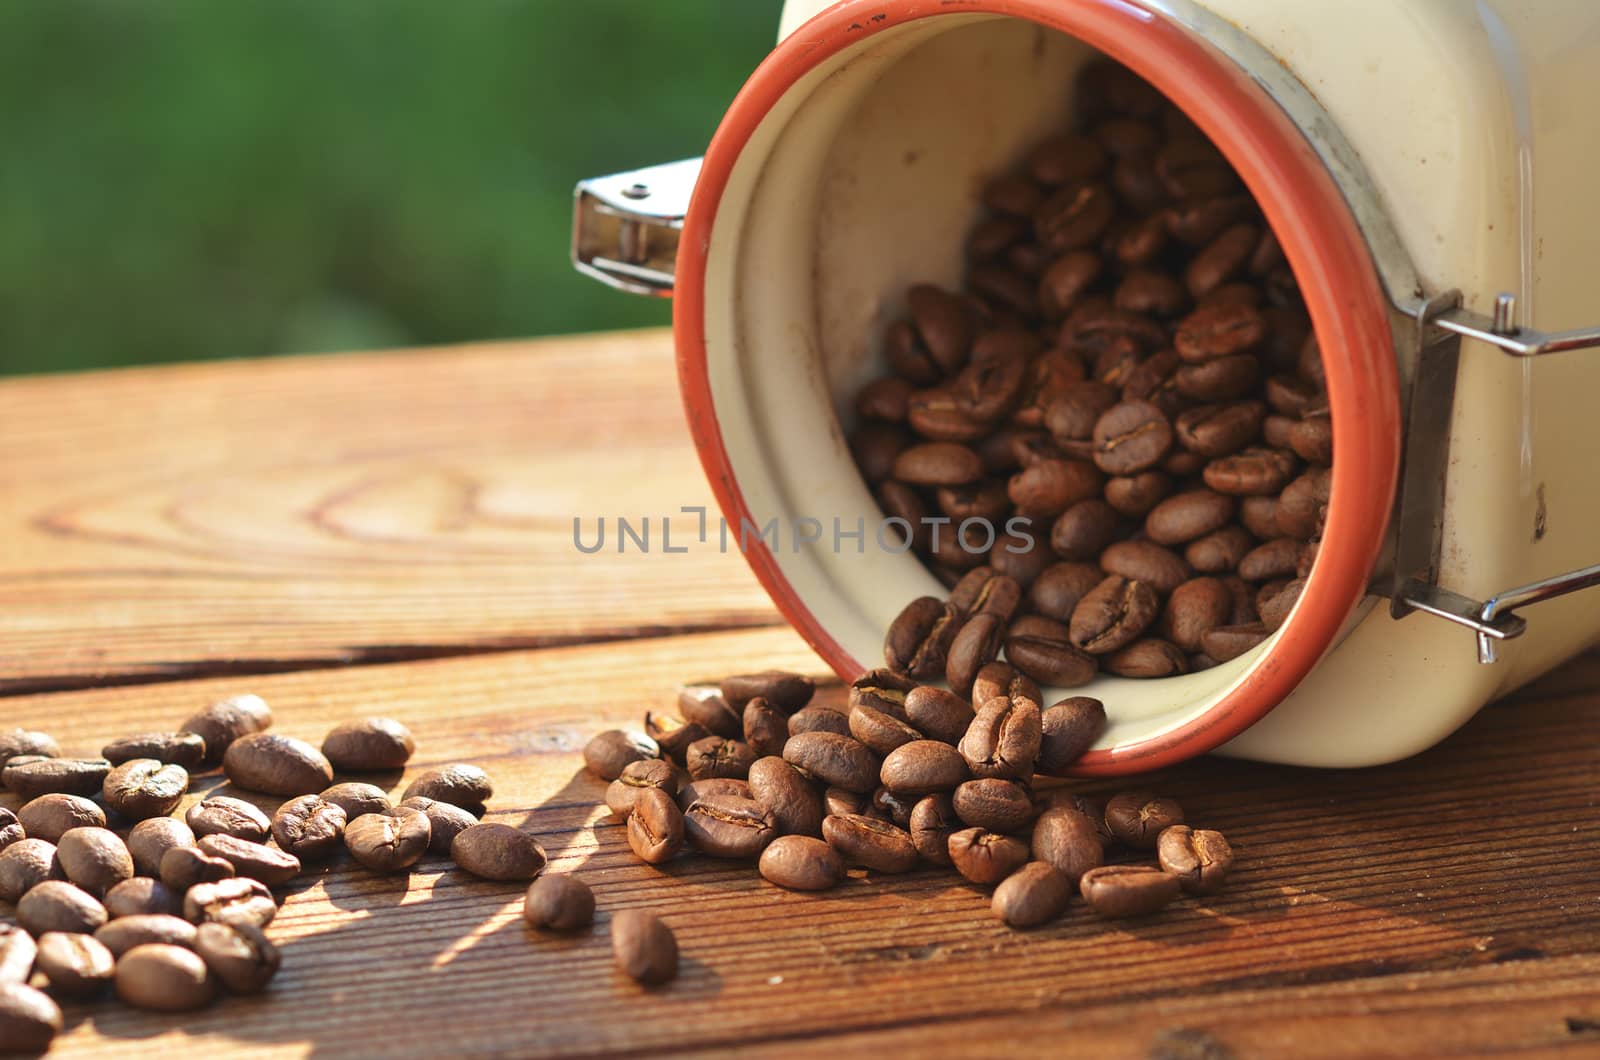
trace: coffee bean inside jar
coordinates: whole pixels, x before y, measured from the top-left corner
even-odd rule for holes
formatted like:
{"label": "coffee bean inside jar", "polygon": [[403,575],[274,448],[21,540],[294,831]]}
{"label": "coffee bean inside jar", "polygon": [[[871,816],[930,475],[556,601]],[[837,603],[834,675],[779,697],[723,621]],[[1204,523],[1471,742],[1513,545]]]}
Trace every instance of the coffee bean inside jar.
{"label": "coffee bean inside jar", "polygon": [[[852,453],[886,514],[910,521],[910,545],[951,593],[910,601],[888,630],[884,652],[889,669],[921,679],[939,676],[967,696],[981,667],[1001,657],[1043,685],[1083,686],[1101,672],[1148,679],[1204,670],[1255,646],[1286,619],[1310,571],[1325,522],[1333,444],[1319,350],[1293,274],[1263,216],[1226,160],[1179,111],[1128,70],[1103,59],[1084,66],[1075,91],[1079,127],[1039,144],[1013,171],[994,174],[982,197],[986,212],[968,237],[963,290],[916,284],[881,341],[889,374],[868,381],[857,394]],[[993,532],[973,533],[972,520],[986,522]]]}

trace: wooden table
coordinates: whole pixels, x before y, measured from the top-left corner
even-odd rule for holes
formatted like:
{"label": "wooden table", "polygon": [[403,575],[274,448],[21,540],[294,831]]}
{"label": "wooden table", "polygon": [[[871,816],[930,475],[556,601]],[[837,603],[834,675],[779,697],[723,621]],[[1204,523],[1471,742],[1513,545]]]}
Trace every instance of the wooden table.
{"label": "wooden table", "polygon": [[[1600,1051],[1600,658],[1582,658],[1479,717],[1441,747],[1400,765],[1364,771],[1314,772],[1206,759],[1151,780],[1232,839],[1243,863],[1225,896],[1181,905],[1153,921],[1107,926],[1077,907],[1055,926],[1017,934],[989,917],[986,894],[943,872],[851,881],[821,897],[779,891],[747,867],[692,858],[660,870],[636,864],[577,753],[589,735],[671,702],[675,682],[767,666],[824,669],[779,619],[739,558],[715,552],[580,555],[572,546],[572,516],[653,515],[711,501],[681,423],[667,335],[651,332],[433,351],[191,366],[0,383],[0,719],[56,732],[69,753],[93,754],[111,736],[174,725],[195,707],[229,692],[258,691],[275,707],[278,730],[316,741],[335,722],[372,712],[398,717],[416,732],[419,767],[460,759],[483,764],[497,780],[492,816],[539,832],[558,871],[577,871],[595,887],[602,913],[596,929],[573,939],[537,936],[520,921],[521,888],[472,880],[437,859],[408,879],[379,878],[339,861],[292,887],[275,927],[285,966],[269,992],[178,1019],[136,1012],[113,1001],[72,1005],[56,1054],[173,1055],[172,1049],[335,1056],[703,1053],[925,1055],[943,1053],[1182,1057],[1434,1055],[1484,1051]],[[682,943],[683,973],[668,988],[645,992],[612,970],[606,915],[636,905],[663,911]]]}

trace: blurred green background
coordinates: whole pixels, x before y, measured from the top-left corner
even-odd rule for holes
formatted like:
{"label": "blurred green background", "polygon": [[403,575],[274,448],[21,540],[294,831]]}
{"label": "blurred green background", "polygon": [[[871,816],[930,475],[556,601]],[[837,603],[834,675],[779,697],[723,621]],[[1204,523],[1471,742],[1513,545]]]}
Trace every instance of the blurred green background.
{"label": "blurred green background", "polygon": [[568,264],[572,184],[579,178],[700,154],[731,98],[774,42],[780,0],[480,0],[448,4],[432,0],[8,0],[0,12],[0,373],[72,370],[121,364],[454,342],[667,323],[669,303],[630,297],[578,277]]}

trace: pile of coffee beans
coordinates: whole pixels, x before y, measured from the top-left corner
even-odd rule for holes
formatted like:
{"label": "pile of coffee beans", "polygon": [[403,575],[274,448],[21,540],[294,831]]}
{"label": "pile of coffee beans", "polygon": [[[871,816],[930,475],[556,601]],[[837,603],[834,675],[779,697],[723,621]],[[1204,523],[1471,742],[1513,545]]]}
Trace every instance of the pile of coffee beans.
{"label": "pile of coffee beans", "polygon": [[[0,1052],[45,1050],[63,1025],[57,998],[88,999],[111,990],[127,1005],[163,1012],[189,1011],[208,1004],[222,991],[246,995],[264,990],[279,968],[281,954],[266,933],[278,910],[279,894],[310,864],[344,853],[373,872],[404,872],[429,855],[447,856],[467,872],[487,880],[525,882],[540,876],[547,860],[536,838],[506,824],[480,821],[494,788],[486,772],[465,762],[430,769],[413,777],[396,803],[385,789],[365,780],[338,780],[337,774],[375,775],[405,769],[416,747],[405,725],[387,718],[363,718],[338,726],[317,746],[271,730],[273,712],[259,696],[241,695],[215,702],[170,732],[136,734],[105,745],[99,758],[67,759],[49,735],[19,730],[0,732],[0,789],[22,801],[18,810],[0,807],[0,902],[15,903],[15,924],[0,921]],[[271,815],[244,799],[212,793],[174,816],[189,794],[191,778],[220,767],[232,787],[284,799]],[[574,891],[581,883],[546,879],[550,927],[577,927]]]}
{"label": "pile of coffee beans", "polygon": [[1206,668],[1246,652],[1283,624],[1316,557],[1331,486],[1332,434],[1321,357],[1293,274],[1251,196],[1214,146],[1151,86],[1118,64],[1100,61],[1084,67],[1074,96],[1080,127],[1037,144],[1017,170],[992,180],[982,196],[989,212],[968,238],[965,294],[919,284],[908,291],[909,317],[890,326],[883,344],[891,375],[871,381],[858,393],[851,451],[885,514],[952,593],[948,601],[925,596],[906,606],[884,644],[888,666],[923,680],[941,678],[966,695],[980,666],[1002,655],[1043,685],[1082,686],[1099,672],[1153,679]]}
{"label": "pile of coffee beans", "polygon": [[[1102,918],[1156,913],[1184,892],[1201,896],[1220,889],[1234,861],[1233,851],[1221,833],[1191,827],[1177,801],[1137,790],[1116,794],[1103,804],[1080,792],[1036,784],[1039,776],[1063,775],[1102,733],[1107,720],[1100,700],[1078,695],[1045,708],[1038,684],[1010,663],[991,660],[974,674],[971,698],[885,669],[870,671],[851,684],[847,711],[812,703],[813,681],[783,670],[746,674],[681,691],[677,717],[648,712],[642,733],[611,730],[596,735],[583,751],[588,770],[609,784],[604,800],[639,860],[658,866],[689,853],[752,862],[767,881],[792,890],[821,891],[840,884],[852,868],[893,875],[924,866],[946,866],[975,884],[993,887],[992,913],[1013,928],[1035,927],[1061,916],[1076,893]],[[675,963],[676,943],[647,917],[614,934],[619,962],[643,981],[659,981],[658,965]]]}

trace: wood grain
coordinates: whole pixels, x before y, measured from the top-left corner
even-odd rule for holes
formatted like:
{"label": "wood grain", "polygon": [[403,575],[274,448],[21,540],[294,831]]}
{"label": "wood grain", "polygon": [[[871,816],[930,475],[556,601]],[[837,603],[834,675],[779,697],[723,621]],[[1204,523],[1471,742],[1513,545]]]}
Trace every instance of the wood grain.
{"label": "wood grain", "polygon": [[[678,512],[683,505],[715,508],[682,423],[668,332],[655,331],[426,351],[173,367],[0,381],[0,693],[213,674],[244,674],[773,623],[777,615],[739,557],[696,544],[686,555],[660,552],[660,521],[675,512],[673,547],[687,543],[699,517]],[[584,556],[571,543],[577,515],[591,544],[598,517],[651,517],[653,553],[616,555],[614,524],[605,552]]]}
{"label": "wood grain", "polygon": [[[269,994],[177,1019],[137,1013],[113,1003],[74,1006],[56,1055],[169,1053],[175,1048],[288,1055],[624,1055],[721,1049],[769,1054],[1058,1054],[1072,1046],[1095,1056],[1188,1056],[1208,1041],[1241,1056],[1447,1055],[1485,1048],[1592,1050],[1600,1039],[1600,893],[1596,887],[1600,727],[1593,658],[1553,675],[1511,704],[1487,710],[1443,746],[1402,764],[1367,771],[1311,772],[1207,758],[1149,780],[1182,800],[1193,820],[1227,831],[1242,857],[1234,884],[1217,899],[1188,900],[1152,921],[1107,926],[1077,906],[1056,926],[1017,934],[988,917],[986,895],[949,874],[927,870],[894,879],[860,875],[827,895],[787,894],[759,880],[751,866],[690,858],[659,870],[638,864],[598,803],[604,786],[581,771],[578,749],[590,733],[670,703],[676,681],[767,665],[823,668],[789,631],[758,629],[309,673],[15,697],[5,702],[8,723],[48,726],[74,751],[91,751],[110,735],[168,724],[213,695],[253,688],[275,705],[279,730],[315,740],[335,722],[366,712],[390,713],[415,728],[419,766],[455,759],[480,762],[496,777],[493,816],[540,832],[559,871],[576,871],[595,886],[603,915],[595,930],[572,938],[541,937],[520,924],[518,888],[472,880],[434,860],[410,880],[375,877],[340,860],[294,887],[272,932],[284,945],[285,968]],[[678,932],[685,961],[679,981],[644,992],[612,971],[605,931],[608,913],[633,905],[659,909]]]}

